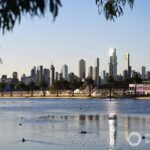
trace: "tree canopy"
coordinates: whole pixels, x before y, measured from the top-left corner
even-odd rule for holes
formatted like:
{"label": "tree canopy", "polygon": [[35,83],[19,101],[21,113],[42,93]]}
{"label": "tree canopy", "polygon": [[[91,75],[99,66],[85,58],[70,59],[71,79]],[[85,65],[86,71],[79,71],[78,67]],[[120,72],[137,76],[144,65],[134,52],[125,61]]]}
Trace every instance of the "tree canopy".
{"label": "tree canopy", "polygon": [[[9,31],[13,29],[16,22],[17,21],[20,23],[22,15],[28,14],[33,17],[36,16],[43,16],[43,18],[45,13],[48,9],[52,15],[53,15],[54,19],[58,16],[58,12],[60,7],[62,7],[62,5],[61,0],[0,0],[0,30],[1,28],[4,34],[6,32],[4,31]],[[134,0],[95,0],[96,4],[98,7],[98,11],[100,14],[104,14],[107,20],[113,20],[118,17],[122,15],[124,11],[124,7],[127,3],[132,9],[134,2]]]}

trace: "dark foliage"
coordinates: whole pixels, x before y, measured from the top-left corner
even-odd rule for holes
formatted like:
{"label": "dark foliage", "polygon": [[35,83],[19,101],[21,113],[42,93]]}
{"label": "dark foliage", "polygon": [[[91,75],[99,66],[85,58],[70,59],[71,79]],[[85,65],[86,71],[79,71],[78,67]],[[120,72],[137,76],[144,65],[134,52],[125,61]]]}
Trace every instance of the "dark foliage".
{"label": "dark foliage", "polygon": [[122,15],[123,15],[124,10],[123,12],[123,10],[126,4],[127,4],[132,8],[133,8],[134,0],[96,0],[96,4],[98,7],[99,13],[101,14],[102,12],[105,16],[107,20],[113,20],[118,17]]}
{"label": "dark foliage", "polygon": [[[5,31],[11,31],[13,28],[17,20],[20,23],[22,15],[28,14],[29,15],[33,17],[36,16],[44,16],[45,13],[47,9],[48,9],[53,16],[54,20],[57,17],[59,9],[62,5],[61,0],[0,0],[0,29],[2,29],[4,35]],[[124,6],[127,4],[132,8],[134,3],[134,0],[95,0],[98,7],[99,13],[103,13],[105,16],[107,20],[114,20],[114,18],[115,18],[122,15]]]}
{"label": "dark foliage", "polygon": [[3,31],[3,33],[8,30],[12,30],[17,20],[20,23],[22,15],[28,14],[33,17],[34,16],[44,16],[48,3],[49,3],[49,9],[52,14],[54,18],[58,15],[58,8],[62,6],[60,0],[0,0],[0,27]]}

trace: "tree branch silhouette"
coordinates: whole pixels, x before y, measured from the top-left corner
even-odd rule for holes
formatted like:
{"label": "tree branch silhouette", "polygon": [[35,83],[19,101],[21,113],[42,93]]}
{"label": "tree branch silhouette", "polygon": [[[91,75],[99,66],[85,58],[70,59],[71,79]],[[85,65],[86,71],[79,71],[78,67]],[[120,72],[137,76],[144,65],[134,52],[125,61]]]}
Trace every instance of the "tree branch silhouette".
{"label": "tree branch silhouette", "polygon": [[[2,30],[3,34],[7,31],[12,31],[17,21],[20,23],[23,15],[30,15],[31,17],[38,16],[43,16],[44,18],[44,15],[47,9],[48,8],[54,19],[58,16],[60,6],[61,8],[62,6],[61,0],[0,0],[0,29]],[[134,0],[95,0],[97,7],[98,5],[98,10],[100,14],[104,14],[107,20],[113,20],[123,14],[124,7],[127,3],[132,9],[134,2]]]}

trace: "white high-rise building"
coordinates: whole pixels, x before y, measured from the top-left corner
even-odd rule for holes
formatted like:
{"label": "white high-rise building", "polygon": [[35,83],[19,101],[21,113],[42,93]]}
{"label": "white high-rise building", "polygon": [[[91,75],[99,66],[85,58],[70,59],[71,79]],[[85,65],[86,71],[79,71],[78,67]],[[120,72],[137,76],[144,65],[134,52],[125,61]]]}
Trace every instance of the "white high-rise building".
{"label": "white high-rise building", "polygon": [[68,79],[68,66],[67,65],[63,65],[62,69],[61,73],[62,71],[62,75],[63,79],[67,81]]}
{"label": "white high-rise building", "polygon": [[117,80],[117,60],[116,49],[110,49],[110,56],[109,69],[109,74],[111,77],[112,75],[114,79]]}
{"label": "white high-rise building", "polygon": [[86,64],[85,60],[81,59],[79,62],[79,77],[81,81],[84,81],[86,77]]}

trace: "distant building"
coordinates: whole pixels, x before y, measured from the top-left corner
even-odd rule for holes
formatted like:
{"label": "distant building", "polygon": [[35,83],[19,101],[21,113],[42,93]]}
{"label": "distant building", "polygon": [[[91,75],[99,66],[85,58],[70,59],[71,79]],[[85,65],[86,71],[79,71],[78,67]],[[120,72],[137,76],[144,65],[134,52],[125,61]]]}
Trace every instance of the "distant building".
{"label": "distant building", "polygon": [[135,71],[136,70],[132,70],[131,75],[132,78],[138,77],[141,78],[141,77],[140,73]]}
{"label": "distant building", "polygon": [[74,80],[78,81],[78,79],[77,75],[76,75],[72,72],[68,74],[68,80],[70,81]]}
{"label": "distant building", "polygon": [[44,78],[44,82],[46,82],[49,87],[50,85],[50,70],[45,68],[44,69],[44,76],[43,74]]}
{"label": "distant building", "polygon": [[27,77],[24,73],[21,77],[21,83],[22,81],[25,85],[29,85],[31,82],[32,81],[31,76]]}
{"label": "distant building", "polygon": [[102,84],[106,84],[107,82],[107,77],[106,72],[107,71],[103,70],[102,75]]}
{"label": "distant building", "polygon": [[55,77],[55,69],[54,65],[51,65],[50,70],[50,85],[51,87],[54,83]]}
{"label": "distant building", "polygon": [[12,78],[11,83],[13,84],[17,84],[19,82],[18,77],[18,73],[17,72],[13,72],[12,74]]}
{"label": "distant building", "polygon": [[36,81],[37,79],[37,84],[40,85],[40,84],[43,80],[43,66],[41,65],[37,67],[37,76]]}
{"label": "distant building", "polygon": [[97,58],[96,61],[96,79],[95,77],[96,82],[95,80],[96,86],[98,86],[100,85],[100,81],[99,68],[100,70],[99,65],[99,58]]}
{"label": "distant building", "polygon": [[31,70],[31,79],[35,84],[36,82],[36,67],[33,67]]}
{"label": "distant building", "polygon": [[93,75],[94,85],[96,85],[96,80],[97,82],[96,78],[97,80],[97,67],[95,66],[93,71]]}
{"label": "distant building", "polygon": [[61,81],[64,79],[63,76],[62,72],[61,74],[60,72],[58,75],[58,80]]}
{"label": "distant building", "polygon": [[124,70],[123,73],[123,80],[126,80],[128,77],[128,70]]}
{"label": "distant building", "polygon": [[93,80],[93,68],[94,67],[90,66],[88,72],[88,77],[92,78]]}
{"label": "distant building", "polygon": [[86,77],[86,64],[85,60],[81,59],[79,62],[79,77],[81,81],[84,81]]}
{"label": "distant building", "polygon": [[150,81],[150,71],[147,71],[147,79],[149,79]]}
{"label": "distant building", "polygon": [[150,81],[143,81],[142,84],[129,84],[129,91],[128,89],[127,94],[131,94],[131,95],[135,94],[135,90],[136,92],[136,94],[139,95],[150,95]]}
{"label": "distant building", "polygon": [[1,80],[1,82],[5,82],[6,84],[7,80],[7,75],[2,75]]}
{"label": "distant building", "polygon": [[147,67],[143,66],[142,65],[141,74],[142,79],[146,79],[146,68]]}
{"label": "distant building", "polygon": [[111,77],[112,75],[114,79],[117,80],[117,63],[118,65],[117,60],[116,49],[110,49],[110,56],[109,69],[109,74]]}
{"label": "distant building", "polygon": [[68,66],[67,65],[63,65],[62,69],[61,73],[62,71],[62,75],[63,79],[67,81],[68,79]]}
{"label": "distant building", "polygon": [[55,74],[55,80],[58,81],[59,77],[59,73],[57,71]]}
{"label": "distant building", "polygon": [[128,73],[127,78],[131,78],[131,72],[130,59],[130,55],[131,54],[127,53],[125,55],[126,67],[125,68],[127,71],[127,75]]}
{"label": "distant building", "polygon": [[18,73],[17,72],[13,72],[12,75],[13,80],[14,79],[18,79]]}

